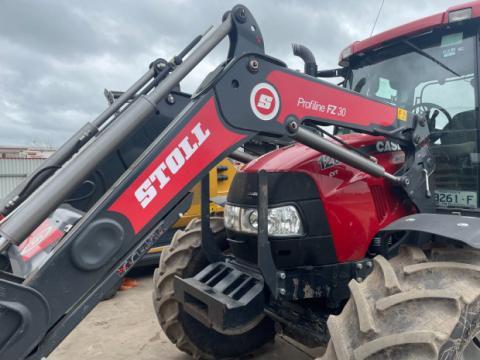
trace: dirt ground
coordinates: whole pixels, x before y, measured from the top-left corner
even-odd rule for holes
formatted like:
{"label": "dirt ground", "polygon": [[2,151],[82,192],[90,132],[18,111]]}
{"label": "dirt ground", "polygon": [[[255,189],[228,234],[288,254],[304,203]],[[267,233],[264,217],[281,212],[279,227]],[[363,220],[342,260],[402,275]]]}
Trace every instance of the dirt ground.
{"label": "dirt ground", "polygon": [[[48,358],[48,360],[121,360],[131,359],[140,360],[189,360],[189,357],[176,349],[162,332],[157,322],[151,301],[152,282],[151,271],[143,271],[135,277],[138,281],[138,287],[125,291],[120,291],[115,298],[100,303]],[[306,360],[313,358],[293,347],[282,339],[278,337],[274,344],[267,347],[263,352],[249,357],[261,360],[288,359]]]}

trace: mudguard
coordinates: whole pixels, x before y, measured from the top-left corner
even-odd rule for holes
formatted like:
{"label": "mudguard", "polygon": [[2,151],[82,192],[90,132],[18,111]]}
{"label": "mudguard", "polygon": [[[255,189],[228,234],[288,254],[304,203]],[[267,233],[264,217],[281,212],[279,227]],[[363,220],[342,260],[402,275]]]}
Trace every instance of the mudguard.
{"label": "mudguard", "polygon": [[476,249],[480,249],[480,218],[441,214],[421,213],[404,217],[393,222],[382,230],[383,233],[405,231],[413,231],[443,237],[457,241]]}

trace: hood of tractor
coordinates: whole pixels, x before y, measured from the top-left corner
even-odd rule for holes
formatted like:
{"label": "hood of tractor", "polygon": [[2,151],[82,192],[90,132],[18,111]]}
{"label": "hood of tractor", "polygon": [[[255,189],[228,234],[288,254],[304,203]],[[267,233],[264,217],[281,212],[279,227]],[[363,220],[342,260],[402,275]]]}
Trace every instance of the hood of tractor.
{"label": "hood of tractor", "polygon": [[[357,174],[362,172],[347,165],[342,164],[334,159],[300,143],[296,143],[268,153],[252,161],[242,168],[241,172],[257,172],[261,170],[272,172],[285,172],[297,170],[311,172],[311,170],[323,175],[325,171],[337,166],[346,167]],[[398,144],[387,140],[383,137],[357,133],[353,133],[340,136],[342,141],[367,155],[373,156],[377,159],[379,164],[383,166],[390,172],[395,172],[404,161],[404,156]],[[312,168],[315,162],[319,167]]]}
{"label": "hood of tractor", "polygon": [[[378,231],[391,222],[414,211],[410,205],[401,201],[397,191],[391,184],[383,179],[374,177],[300,144],[295,144],[269,153],[249,163],[235,176],[228,195],[225,213],[225,221],[231,249],[235,256],[256,264],[257,219],[258,189],[258,174],[260,170],[266,171],[268,179],[269,226],[269,235],[276,264],[280,269],[301,266],[315,266],[340,262],[353,261],[363,258]],[[374,159],[388,171],[393,173],[404,163],[404,154],[398,145],[381,137],[358,134],[342,135],[342,141]]]}

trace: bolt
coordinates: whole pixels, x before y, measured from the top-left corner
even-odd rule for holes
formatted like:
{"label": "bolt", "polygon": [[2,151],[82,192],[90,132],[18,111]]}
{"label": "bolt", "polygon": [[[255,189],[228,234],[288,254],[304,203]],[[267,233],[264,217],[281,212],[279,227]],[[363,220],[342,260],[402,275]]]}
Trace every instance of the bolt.
{"label": "bolt", "polygon": [[356,267],[358,270],[362,270],[363,268],[363,264],[362,263],[358,263],[357,262]]}
{"label": "bolt", "polygon": [[407,177],[405,177],[404,180],[403,179],[405,185],[408,186],[410,185],[410,179]]}
{"label": "bolt", "polygon": [[286,290],[284,288],[280,288],[279,291],[280,294],[284,296],[285,294],[286,296]]}
{"label": "bolt", "polygon": [[257,72],[259,68],[259,63],[257,59],[254,58],[250,60],[248,64],[248,69],[252,72]]}
{"label": "bolt", "polygon": [[373,263],[370,261],[369,260],[366,264],[367,268],[371,269],[373,267]]}
{"label": "bolt", "polygon": [[356,281],[360,283],[363,282],[363,278],[362,277],[358,277],[357,276]]}
{"label": "bolt", "polygon": [[279,275],[280,279],[284,280],[285,278],[286,280],[286,274],[284,272],[280,272]]}
{"label": "bolt", "polygon": [[238,22],[239,21],[241,23],[245,23],[247,19],[246,11],[244,7],[241,7],[236,11],[235,16]]}
{"label": "bolt", "polygon": [[171,105],[173,105],[175,103],[175,99],[172,94],[168,94],[167,98],[166,99],[167,103]]}
{"label": "bolt", "polygon": [[298,128],[298,124],[295,118],[291,117],[293,118],[287,119],[287,130],[291,133],[295,134]]}

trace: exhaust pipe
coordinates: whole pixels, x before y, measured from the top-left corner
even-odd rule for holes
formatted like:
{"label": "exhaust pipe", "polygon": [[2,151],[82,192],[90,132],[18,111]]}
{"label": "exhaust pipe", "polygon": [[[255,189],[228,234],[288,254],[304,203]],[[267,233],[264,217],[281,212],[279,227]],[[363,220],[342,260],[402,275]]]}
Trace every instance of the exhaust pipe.
{"label": "exhaust pipe", "polygon": [[303,60],[305,64],[304,69],[304,73],[308,75],[316,77],[317,73],[317,66],[315,58],[311,50],[309,49],[305,46],[300,44],[294,44],[296,43],[292,44],[293,53],[294,55],[299,57]]}

